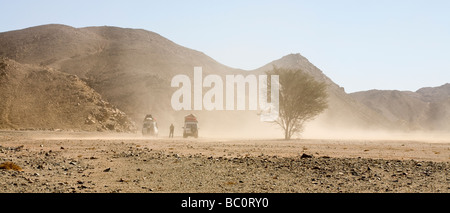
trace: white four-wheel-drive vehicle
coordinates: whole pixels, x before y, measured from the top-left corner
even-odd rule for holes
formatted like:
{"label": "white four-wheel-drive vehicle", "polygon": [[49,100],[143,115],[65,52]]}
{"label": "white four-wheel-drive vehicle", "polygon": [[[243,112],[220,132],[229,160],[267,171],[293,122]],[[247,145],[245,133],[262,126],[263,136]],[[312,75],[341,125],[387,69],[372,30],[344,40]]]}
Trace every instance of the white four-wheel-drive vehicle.
{"label": "white four-wheel-drive vehicle", "polygon": [[143,123],[142,134],[145,136],[158,136],[158,126],[155,118],[151,117],[153,116],[149,114],[145,116]]}

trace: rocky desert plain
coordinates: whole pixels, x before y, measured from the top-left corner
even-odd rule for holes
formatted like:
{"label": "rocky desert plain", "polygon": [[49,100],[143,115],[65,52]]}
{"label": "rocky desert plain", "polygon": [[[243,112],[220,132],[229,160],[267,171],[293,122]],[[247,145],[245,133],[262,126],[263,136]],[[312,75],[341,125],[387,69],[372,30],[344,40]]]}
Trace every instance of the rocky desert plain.
{"label": "rocky desert plain", "polygon": [[0,191],[6,193],[195,193],[317,193],[448,193],[450,189],[450,146],[448,141],[379,140],[328,140],[312,139],[280,140],[258,139],[226,139],[204,138],[195,139],[178,137],[172,138],[145,138],[138,134],[115,133],[58,132],[40,131],[1,131],[0,139]]}

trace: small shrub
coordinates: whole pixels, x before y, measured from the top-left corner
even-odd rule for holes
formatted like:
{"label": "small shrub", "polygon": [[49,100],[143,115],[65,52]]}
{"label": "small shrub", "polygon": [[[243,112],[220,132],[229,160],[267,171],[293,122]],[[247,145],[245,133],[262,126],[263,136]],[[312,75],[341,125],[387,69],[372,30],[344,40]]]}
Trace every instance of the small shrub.
{"label": "small shrub", "polygon": [[0,169],[9,170],[19,171],[23,171],[23,169],[19,166],[15,164],[12,162],[7,162],[0,164]]}

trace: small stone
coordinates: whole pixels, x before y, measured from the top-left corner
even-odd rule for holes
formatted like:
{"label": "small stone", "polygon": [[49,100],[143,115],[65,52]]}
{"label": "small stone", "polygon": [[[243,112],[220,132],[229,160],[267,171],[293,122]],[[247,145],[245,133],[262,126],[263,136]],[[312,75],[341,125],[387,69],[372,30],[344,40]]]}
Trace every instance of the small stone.
{"label": "small stone", "polygon": [[300,158],[303,159],[307,158],[311,158],[314,156],[303,153]]}

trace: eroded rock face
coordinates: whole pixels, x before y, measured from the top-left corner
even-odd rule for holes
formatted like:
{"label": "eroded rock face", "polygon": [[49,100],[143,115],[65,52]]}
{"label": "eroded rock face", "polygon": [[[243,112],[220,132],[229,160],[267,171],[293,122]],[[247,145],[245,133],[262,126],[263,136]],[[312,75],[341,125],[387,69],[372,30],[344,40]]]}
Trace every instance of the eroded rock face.
{"label": "eroded rock face", "polygon": [[86,131],[106,131],[126,132],[135,131],[134,123],[129,119],[127,115],[108,102],[103,100],[101,96],[91,88],[83,81],[76,76],[60,72],[52,68],[42,66],[22,64],[7,58],[2,58],[0,61],[0,97],[2,101],[0,104],[0,129],[29,130],[63,130]]}

